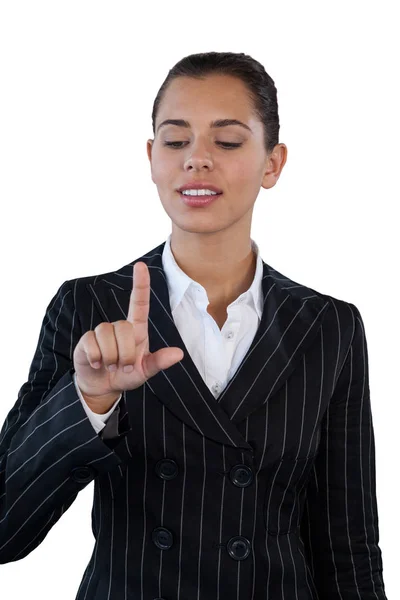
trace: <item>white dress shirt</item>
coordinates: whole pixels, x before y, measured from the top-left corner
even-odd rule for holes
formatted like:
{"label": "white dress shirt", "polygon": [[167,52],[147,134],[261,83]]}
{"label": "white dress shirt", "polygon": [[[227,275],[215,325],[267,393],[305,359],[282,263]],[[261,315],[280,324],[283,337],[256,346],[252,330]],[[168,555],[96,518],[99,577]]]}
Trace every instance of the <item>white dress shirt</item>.
{"label": "white dress shirt", "polygon": [[[242,361],[253,340],[261,320],[263,305],[262,282],[263,266],[257,243],[251,239],[251,246],[257,257],[255,276],[250,287],[227,307],[227,319],[221,330],[207,310],[209,302],[205,288],[191,278],[177,265],[170,246],[171,233],[165,243],[162,258],[162,263],[166,276],[173,319],[181,337],[194,363],[213,395],[217,398],[222,392]],[[121,399],[122,393],[106,414],[96,414],[88,407],[76,382],[76,372],[72,376],[78,393],[87,415],[97,434],[102,430]]]}

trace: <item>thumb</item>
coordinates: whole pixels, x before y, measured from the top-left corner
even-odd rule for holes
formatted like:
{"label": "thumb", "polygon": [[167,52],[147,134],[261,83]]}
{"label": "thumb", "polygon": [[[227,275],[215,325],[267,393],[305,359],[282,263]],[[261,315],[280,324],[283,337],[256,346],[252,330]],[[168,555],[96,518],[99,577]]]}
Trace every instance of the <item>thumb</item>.
{"label": "thumb", "polygon": [[185,353],[179,348],[173,347],[171,348],[162,348],[155,352],[146,356],[144,362],[144,371],[148,379],[158,373],[159,371],[167,369],[183,359]]}

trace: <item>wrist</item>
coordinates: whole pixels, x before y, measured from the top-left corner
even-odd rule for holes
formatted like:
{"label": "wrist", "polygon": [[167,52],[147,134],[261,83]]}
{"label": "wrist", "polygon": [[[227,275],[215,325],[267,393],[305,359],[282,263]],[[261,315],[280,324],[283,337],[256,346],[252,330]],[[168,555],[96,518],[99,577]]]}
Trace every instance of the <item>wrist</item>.
{"label": "wrist", "polygon": [[85,393],[79,383],[77,376],[76,377],[75,382],[85,402],[92,412],[99,414],[104,414],[108,412],[120,396],[120,393],[115,392],[107,394],[100,396],[92,396]]}
{"label": "wrist", "polygon": [[120,394],[112,394],[107,396],[95,397],[89,396],[81,392],[84,399],[87,405],[91,411],[97,414],[104,414],[108,412],[119,398]]}

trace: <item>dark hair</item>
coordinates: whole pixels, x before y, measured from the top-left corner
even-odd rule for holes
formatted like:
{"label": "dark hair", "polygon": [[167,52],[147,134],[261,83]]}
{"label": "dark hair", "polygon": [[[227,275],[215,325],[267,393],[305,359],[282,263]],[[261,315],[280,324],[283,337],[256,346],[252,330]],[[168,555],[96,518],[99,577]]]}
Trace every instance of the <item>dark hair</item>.
{"label": "dark hair", "polygon": [[169,72],[158,92],[153,106],[152,117],[153,134],[155,134],[155,123],[160,104],[171,81],[180,76],[185,76],[204,80],[208,74],[225,74],[240,78],[246,86],[254,106],[254,112],[256,116],[264,125],[264,144],[268,155],[279,142],[279,121],[277,97],[277,91],[273,80],[264,69],[263,65],[250,56],[243,53],[219,52],[209,52],[189,55],[181,59]]}

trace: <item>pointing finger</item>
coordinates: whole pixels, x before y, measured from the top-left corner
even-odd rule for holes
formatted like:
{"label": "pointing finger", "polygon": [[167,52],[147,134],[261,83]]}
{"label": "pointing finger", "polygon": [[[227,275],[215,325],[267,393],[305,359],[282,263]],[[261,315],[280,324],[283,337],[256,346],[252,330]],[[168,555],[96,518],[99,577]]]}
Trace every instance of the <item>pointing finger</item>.
{"label": "pointing finger", "polygon": [[143,262],[137,262],[133,267],[133,284],[129,304],[129,308],[127,320],[136,325],[145,325],[147,329],[147,324],[149,312],[150,294],[150,277],[147,265]]}

